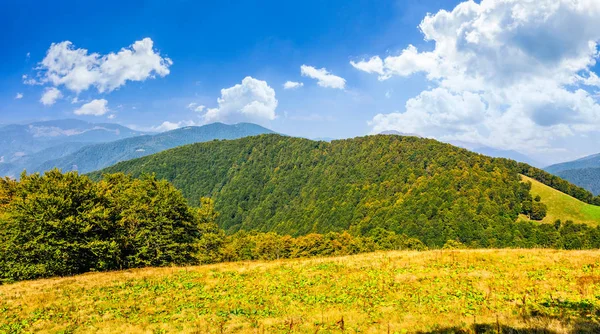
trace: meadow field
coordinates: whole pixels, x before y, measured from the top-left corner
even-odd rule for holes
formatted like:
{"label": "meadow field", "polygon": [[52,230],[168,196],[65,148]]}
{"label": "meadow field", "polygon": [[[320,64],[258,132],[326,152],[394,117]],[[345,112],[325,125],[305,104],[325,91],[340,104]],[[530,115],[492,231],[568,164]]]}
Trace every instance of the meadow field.
{"label": "meadow field", "polygon": [[70,277],[26,281],[0,286],[0,333],[290,333],[600,333],[600,251],[508,250],[461,250],[401,251],[380,252],[341,257],[230,263],[190,267],[151,268],[99,273],[91,273]]}
{"label": "meadow field", "polygon": [[534,196],[538,195],[542,198],[542,202],[548,205],[548,209],[547,214],[541,222],[546,223],[553,223],[558,219],[563,221],[570,220],[579,223],[584,223],[591,226],[597,226],[600,221],[600,206],[597,206],[585,203],[575,198],[548,186],[532,178],[522,175],[523,180],[532,182],[531,194]]}

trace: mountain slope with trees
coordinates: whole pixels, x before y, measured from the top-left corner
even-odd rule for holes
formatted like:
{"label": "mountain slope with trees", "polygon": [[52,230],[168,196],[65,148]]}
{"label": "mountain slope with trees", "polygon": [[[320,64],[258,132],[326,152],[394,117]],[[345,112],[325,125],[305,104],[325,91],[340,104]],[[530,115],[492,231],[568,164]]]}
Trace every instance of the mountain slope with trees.
{"label": "mountain slope with trees", "polygon": [[588,190],[596,195],[600,195],[600,168],[586,168],[565,170],[555,173],[562,178],[574,184],[576,184]]}
{"label": "mountain slope with trees", "polygon": [[[139,176],[145,173],[155,173],[159,179],[167,179],[181,190],[190,203],[196,203],[200,197],[212,197],[215,201],[216,210],[221,213],[217,223],[230,233],[242,230],[273,231],[281,234],[302,235],[313,232],[320,233],[348,231],[365,235],[374,229],[381,228],[410,236],[417,236],[428,245],[442,245],[448,240],[457,239],[469,244],[485,246],[503,246],[513,241],[516,221],[519,214],[544,203],[534,201],[529,191],[530,184],[521,182],[520,172],[526,174],[537,169],[509,160],[491,158],[433,140],[413,137],[381,135],[334,141],[330,143],[272,135],[264,135],[231,141],[216,141],[185,146],[142,158],[120,163],[103,171],[108,173],[123,172]],[[99,178],[102,172],[98,172],[91,177]]]}
{"label": "mountain slope with trees", "polygon": [[583,188],[589,191],[595,195],[600,195],[600,154],[596,154],[588,156],[576,160],[557,164],[546,167],[545,170]]}
{"label": "mountain slope with trees", "polygon": [[24,169],[30,172],[46,161],[60,158],[75,152],[83,147],[91,144],[112,141],[142,135],[143,133],[117,124],[107,123],[91,123],[79,120],[69,119],[35,122],[24,124],[13,124],[0,127],[0,176],[18,177]]}
{"label": "mountain slope with trees", "polygon": [[558,173],[562,171],[578,169],[589,168],[600,168],[600,153],[598,154],[590,155],[579,159],[567,162],[551,165],[543,169],[549,172],[554,174]]}

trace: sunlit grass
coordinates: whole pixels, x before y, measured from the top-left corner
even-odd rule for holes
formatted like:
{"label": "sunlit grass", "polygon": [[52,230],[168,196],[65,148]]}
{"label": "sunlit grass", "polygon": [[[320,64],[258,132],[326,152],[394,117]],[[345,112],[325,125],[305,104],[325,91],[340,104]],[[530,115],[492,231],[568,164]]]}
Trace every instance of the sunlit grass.
{"label": "sunlit grass", "polygon": [[475,323],[491,332],[501,329],[543,328],[560,333],[587,328],[598,329],[600,302],[600,251],[514,250],[477,250],[437,251],[422,252],[394,251],[344,257],[264,262],[244,262],[182,268],[153,268],[103,273],[92,273],[73,277],[38,280],[0,286],[0,332],[111,332],[261,333],[282,332],[330,333],[349,332],[377,333],[434,332],[445,329],[472,330]]}
{"label": "sunlit grass", "polygon": [[542,202],[546,204],[548,208],[546,217],[541,222],[548,223],[553,223],[558,219],[563,221],[571,220],[577,223],[584,223],[593,226],[597,226],[600,222],[600,206],[591,205],[580,201],[575,198],[561,192],[543,184],[531,178],[522,175],[523,179],[531,182],[532,186],[531,193],[533,196],[540,195]]}

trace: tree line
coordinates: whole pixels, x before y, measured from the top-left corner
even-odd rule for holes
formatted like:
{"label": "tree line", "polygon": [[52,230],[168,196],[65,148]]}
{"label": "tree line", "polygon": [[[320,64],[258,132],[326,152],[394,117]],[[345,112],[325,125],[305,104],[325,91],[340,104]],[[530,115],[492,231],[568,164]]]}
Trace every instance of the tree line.
{"label": "tree line", "polygon": [[[121,173],[104,175],[97,183],[75,172],[64,173],[54,170],[44,174],[22,175],[20,180],[0,179],[0,281],[12,281],[55,276],[71,275],[92,271],[116,270],[152,266],[188,265],[229,261],[345,255],[382,250],[424,250],[430,248],[539,247],[573,249],[600,248],[600,227],[593,228],[586,225],[558,221],[553,224],[541,224],[529,221],[511,221],[501,225],[488,225],[482,230],[473,227],[476,222],[464,222],[460,224],[420,225],[416,222],[399,222],[395,230],[377,227],[364,231],[359,228],[294,236],[272,232],[240,231],[228,234],[217,224],[219,215],[211,198],[200,198],[197,205],[191,206],[179,190],[166,181],[145,174],[136,179]],[[527,184],[522,184],[522,189],[526,195]]]}

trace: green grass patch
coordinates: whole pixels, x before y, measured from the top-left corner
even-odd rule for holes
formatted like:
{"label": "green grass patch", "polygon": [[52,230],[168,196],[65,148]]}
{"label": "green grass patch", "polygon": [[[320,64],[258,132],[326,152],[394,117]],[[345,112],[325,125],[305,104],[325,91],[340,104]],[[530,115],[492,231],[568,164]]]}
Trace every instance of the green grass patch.
{"label": "green grass patch", "polygon": [[571,220],[577,223],[584,223],[593,226],[597,226],[600,222],[600,206],[591,205],[578,200],[573,197],[554,189],[526,176],[522,175],[523,180],[530,181],[532,184],[531,194],[534,196],[539,195],[548,208],[546,217],[541,221],[544,223],[553,223],[558,219],[563,221]]}

